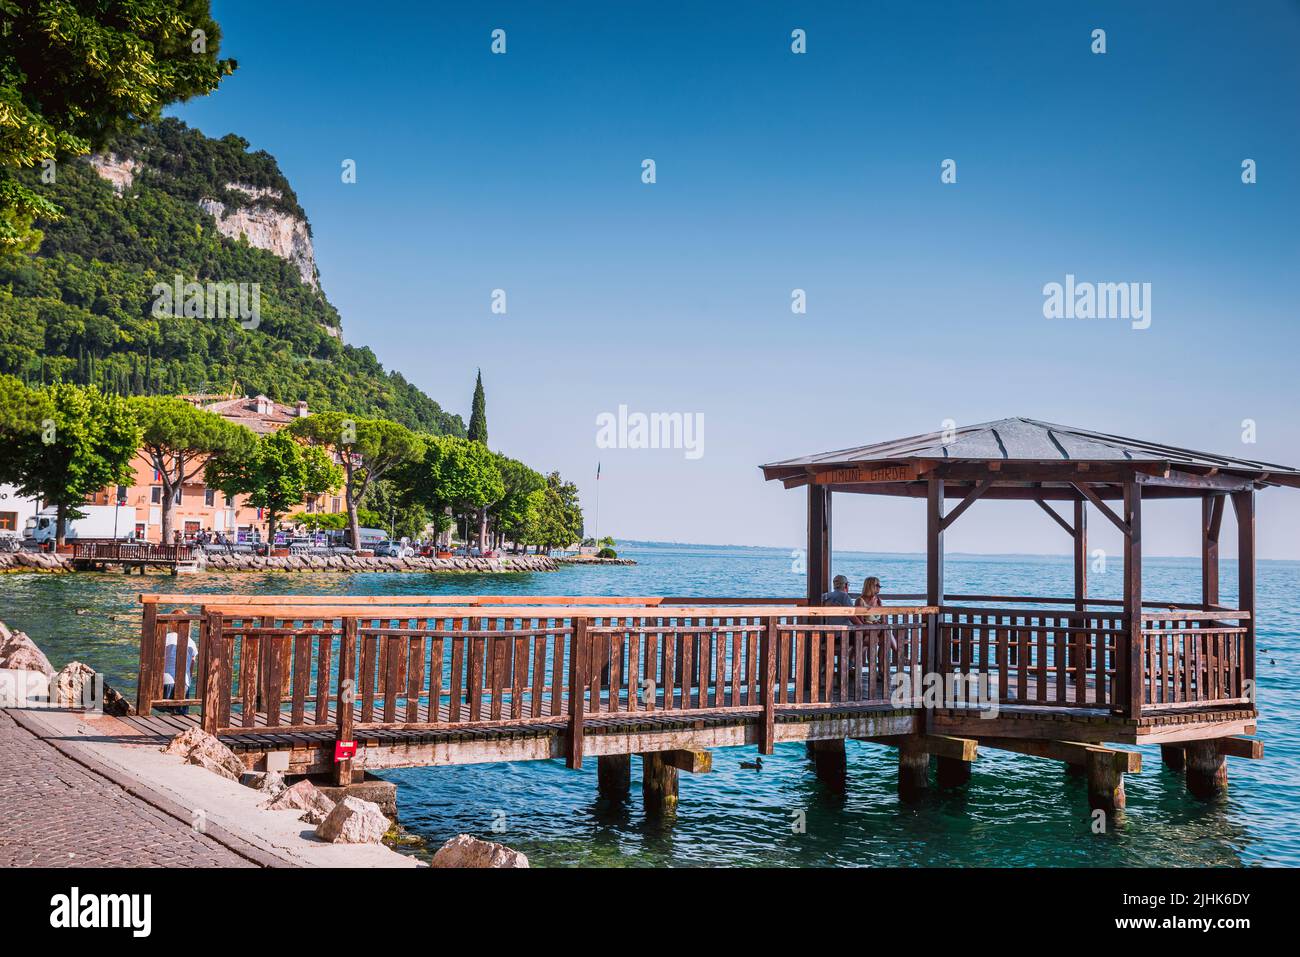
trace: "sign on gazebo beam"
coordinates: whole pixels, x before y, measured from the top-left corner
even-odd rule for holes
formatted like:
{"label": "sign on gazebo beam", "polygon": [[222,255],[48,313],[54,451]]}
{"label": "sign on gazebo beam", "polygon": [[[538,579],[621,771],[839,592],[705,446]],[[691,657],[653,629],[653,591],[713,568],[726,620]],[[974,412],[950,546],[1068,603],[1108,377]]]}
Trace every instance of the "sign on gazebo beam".
{"label": "sign on gazebo beam", "polygon": [[914,481],[920,477],[920,469],[914,465],[892,465],[870,468],[843,468],[814,473],[811,477],[813,484],[822,485],[830,485],[854,483]]}

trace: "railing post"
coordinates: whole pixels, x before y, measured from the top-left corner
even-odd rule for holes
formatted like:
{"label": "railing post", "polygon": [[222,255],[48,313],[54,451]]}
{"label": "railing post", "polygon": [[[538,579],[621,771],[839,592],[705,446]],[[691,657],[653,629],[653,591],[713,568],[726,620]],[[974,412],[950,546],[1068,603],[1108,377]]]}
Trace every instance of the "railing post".
{"label": "railing post", "polygon": [[[200,627],[200,650],[204,667],[204,684],[201,708],[201,726],[204,731],[215,734],[220,722],[222,688],[219,646],[223,641],[223,614],[218,611],[207,612],[203,609]],[[181,651],[178,643],[178,658]],[[229,688],[223,692],[229,695]]]}
{"label": "railing post", "polygon": [[[354,740],[355,675],[357,628],[357,617],[345,617],[343,621],[338,668],[338,682],[336,694],[337,741],[349,742]],[[335,783],[341,786],[352,783],[352,758],[346,758],[335,762]]]}
{"label": "railing post", "polygon": [[765,627],[760,639],[761,657],[763,664],[762,699],[762,716],[759,731],[759,754],[772,754],[774,750],[774,730],[775,716],[777,657],[779,645],[779,620],[777,616],[771,616],[765,619]]}
{"label": "railing post", "polygon": [[570,769],[580,769],[582,765],[583,749],[583,731],[586,696],[589,682],[588,673],[590,661],[589,639],[587,633],[587,619],[574,615],[570,644],[569,701],[569,717],[567,765]]}
{"label": "railing post", "polygon": [[154,688],[156,683],[156,677],[154,673],[155,649],[157,637],[157,602],[149,601],[143,605],[136,711],[141,717],[148,717],[152,712]]}

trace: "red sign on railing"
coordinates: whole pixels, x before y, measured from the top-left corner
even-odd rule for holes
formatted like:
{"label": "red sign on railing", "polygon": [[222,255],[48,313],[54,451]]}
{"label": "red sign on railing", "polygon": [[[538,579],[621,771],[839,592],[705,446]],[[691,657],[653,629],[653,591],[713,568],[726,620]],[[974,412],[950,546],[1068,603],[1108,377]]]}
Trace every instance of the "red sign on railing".
{"label": "red sign on railing", "polygon": [[350,759],[355,756],[357,748],[355,740],[346,741],[338,740],[335,746],[335,759],[336,763],[341,761]]}

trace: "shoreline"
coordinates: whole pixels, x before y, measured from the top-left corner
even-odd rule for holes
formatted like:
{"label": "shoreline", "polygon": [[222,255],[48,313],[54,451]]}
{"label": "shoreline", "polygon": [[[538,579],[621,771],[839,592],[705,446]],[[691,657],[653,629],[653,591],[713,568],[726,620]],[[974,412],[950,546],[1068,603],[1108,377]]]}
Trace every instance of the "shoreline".
{"label": "shoreline", "polygon": [[[501,573],[553,572],[570,565],[636,565],[632,559],[599,559],[587,556],[554,557],[542,555],[507,555],[494,558],[460,557],[445,559],[420,557],[404,558],[341,556],[265,556],[212,554],[198,568],[181,570],[181,574],[260,572],[280,572]],[[35,552],[0,553],[0,574],[39,573],[59,574],[78,571],[70,556]]]}

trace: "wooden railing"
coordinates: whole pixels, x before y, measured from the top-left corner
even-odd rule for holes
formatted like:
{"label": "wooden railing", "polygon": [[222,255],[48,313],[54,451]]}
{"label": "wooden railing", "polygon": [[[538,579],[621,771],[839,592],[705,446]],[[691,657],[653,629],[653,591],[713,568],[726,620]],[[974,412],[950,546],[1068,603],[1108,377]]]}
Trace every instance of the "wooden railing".
{"label": "wooden railing", "polygon": [[956,674],[977,682],[981,694],[1004,704],[1111,709],[1120,701],[1115,689],[1120,647],[1126,634],[1124,612],[1107,612],[943,606],[940,624],[940,666],[945,674]]}
{"label": "wooden railing", "polygon": [[[770,747],[775,711],[840,703],[917,705],[923,676],[972,681],[1003,704],[1112,711],[1129,717],[1124,691],[1130,642],[1126,615],[1109,603],[1085,610],[957,606],[887,606],[846,625],[853,608],[812,608],[785,600],[636,597],[478,596],[377,597],[144,595],[138,711],[200,705],[203,727],[220,734],[261,730],[328,731],[343,739],[370,730],[489,726],[495,723],[563,725],[569,729],[570,761],[581,761],[583,725],[592,716],[664,712],[732,711],[762,717],[762,742]],[[1142,615],[1142,709],[1234,704],[1247,701],[1252,670],[1243,613],[1225,609],[1167,610]],[[198,645],[197,675],[163,695],[164,659],[170,634],[182,663],[191,637]],[[978,604],[988,596],[963,596]]]}
{"label": "wooden railing", "polygon": [[73,542],[74,549],[73,554],[74,559],[92,560],[113,562],[122,561],[139,561],[167,563],[186,562],[194,560],[194,546],[182,544],[161,544],[134,542],[96,542]]}
{"label": "wooden railing", "polygon": [[1253,648],[1249,648],[1249,616],[1237,611],[1220,610],[1215,612],[1170,610],[1142,615],[1142,649],[1144,682],[1142,690],[1143,711],[1249,703],[1253,700]]}

